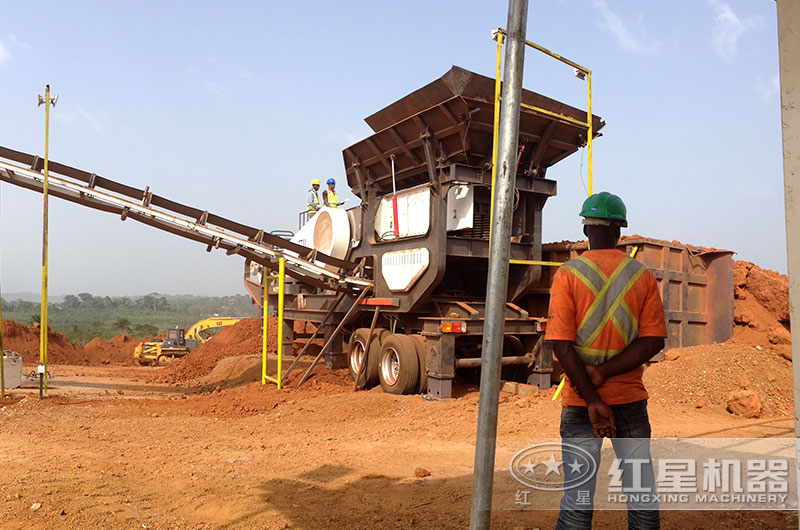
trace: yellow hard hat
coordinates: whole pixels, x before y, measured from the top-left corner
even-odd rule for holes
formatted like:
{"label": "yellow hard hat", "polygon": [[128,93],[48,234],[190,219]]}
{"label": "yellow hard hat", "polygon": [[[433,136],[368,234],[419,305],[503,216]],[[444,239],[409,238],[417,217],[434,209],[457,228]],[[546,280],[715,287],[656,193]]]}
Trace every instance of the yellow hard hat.
{"label": "yellow hard hat", "polygon": [[311,183],[313,185],[320,185],[320,181],[317,179],[313,179]]}

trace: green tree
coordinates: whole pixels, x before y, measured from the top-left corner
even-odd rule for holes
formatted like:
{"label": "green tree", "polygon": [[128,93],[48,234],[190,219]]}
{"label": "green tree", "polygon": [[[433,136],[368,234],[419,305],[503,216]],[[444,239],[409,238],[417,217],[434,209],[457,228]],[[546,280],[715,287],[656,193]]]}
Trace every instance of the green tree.
{"label": "green tree", "polygon": [[73,309],[78,308],[81,302],[79,298],[73,295],[66,295],[62,303],[63,307],[69,309]]}
{"label": "green tree", "polygon": [[151,324],[139,324],[135,326],[134,325],[133,334],[138,337],[150,337],[154,336],[158,334],[158,328]]}
{"label": "green tree", "polygon": [[131,335],[133,330],[133,325],[131,321],[126,317],[118,317],[112,324],[113,328],[118,330],[123,333]]}
{"label": "green tree", "polygon": [[30,315],[30,323],[31,325],[36,324],[41,324],[41,314],[37,313],[38,314],[34,314]]}
{"label": "green tree", "polygon": [[78,296],[80,299],[81,303],[85,304],[88,306],[92,306],[94,299],[94,297],[89,293],[79,293]]}

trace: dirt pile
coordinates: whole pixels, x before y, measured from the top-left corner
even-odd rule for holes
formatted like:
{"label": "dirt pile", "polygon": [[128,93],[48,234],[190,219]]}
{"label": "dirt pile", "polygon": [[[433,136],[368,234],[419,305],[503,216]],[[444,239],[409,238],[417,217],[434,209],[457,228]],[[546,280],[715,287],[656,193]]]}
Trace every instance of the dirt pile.
{"label": "dirt pile", "polygon": [[734,261],[734,332],[730,343],[768,346],[790,359],[791,355],[791,337],[789,329],[790,318],[788,284],[788,277],[771,270],[762,269],[753,263],[744,261]]}
{"label": "dirt pile", "polygon": [[136,346],[144,340],[128,336],[123,334],[119,334],[107,342],[97,336],[84,346],[89,358],[89,363],[93,365],[102,364],[107,364],[124,365],[128,366],[136,364],[133,354]]}
{"label": "dirt pile", "polygon": [[696,346],[666,351],[666,361],[651,364],[645,371],[644,381],[653,402],[687,404],[699,409],[708,408],[725,409],[732,393],[743,390],[752,390],[758,394],[763,404],[761,416],[770,417],[792,415],[793,406],[791,362],[769,347],[757,345],[753,346],[727,343]]}
{"label": "dirt pile", "polygon": [[[297,387],[297,383],[304,373],[305,369],[295,370],[289,377],[281,391],[273,384],[262,385],[258,382],[226,389],[222,384],[221,390],[193,398],[188,403],[198,414],[218,417],[234,416],[243,416],[263,413],[285,403],[290,404],[321,396],[326,396],[353,391],[353,387],[347,370],[331,370],[321,363],[315,369],[313,375],[301,387]],[[226,371],[230,370],[239,371],[248,364],[246,357],[242,360],[230,359],[219,363],[218,368],[222,368]]]}
{"label": "dirt pile", "polygon": [[[22,355],[24,365],[35,365],[39,363],[40,347],[40,330],[38,326],[28,327],[18,322],[6,320],[2,322],[3,342],[4,348],[13,350]],[[75,364],[86,365],[90,364],[89,356],[83,347],[70,341],[62,334],[49,329],[48,336],[48,364]]]}
{"label": "dirt pile", "polygon": [[[208,375],[221,359],[247,355],[262,355],[262,329],[261,320],[249,318],[241,321],[233,326],[222,329],[208,341],[186,356],[171,363],[153,379],[157,382],[185,384]],[[268,330],[268,353],[277,352],[278,332],[278,321],[276,316],[269,316]],[[294,333],[309,335],[316,329],[312,324],[302,321],[294,321]],[[322,346],[322,338],[316,338],[307,353],[315,355]],[[303,346],[306,339],[298,336],[293,345],[293,352],[297,353]]]}
{"label": "dirt pile", "polygon": [[[257,319],[244,319],[233,326],[224,328],[211,339],[187,355],[171,363],[156,376],[157,382],[180,383],[186,383],[209,374],[221,359],[229,357],[260,354],[262,349],[262,332],[261,321]],[[277,318],[270,317],[268,342],[271,346],[277,344]]]}

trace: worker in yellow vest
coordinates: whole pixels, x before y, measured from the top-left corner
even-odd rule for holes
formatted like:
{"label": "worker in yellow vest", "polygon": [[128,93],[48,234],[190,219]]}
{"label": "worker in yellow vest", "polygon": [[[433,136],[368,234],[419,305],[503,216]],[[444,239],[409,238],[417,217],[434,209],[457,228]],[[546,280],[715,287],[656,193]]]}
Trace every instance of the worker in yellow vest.
{"label": "worker in yellow vest", "polygon": [[319,211],[321,207],[320,202],[318,195],[318,191],[320,187],[320,182],[317,178],[311,181],[312,188],[307,193],[307,207],[308,215],[309,219],[315,215]]}
{"label": "worker in yellow vest", "polygon": [[335,187],[336,183],[335,179],[329,178],[327,181],[328,189],[323,191],[323,202],[324,206],[334,208],[338,207],[339,202],[338,197],[335,191]]}

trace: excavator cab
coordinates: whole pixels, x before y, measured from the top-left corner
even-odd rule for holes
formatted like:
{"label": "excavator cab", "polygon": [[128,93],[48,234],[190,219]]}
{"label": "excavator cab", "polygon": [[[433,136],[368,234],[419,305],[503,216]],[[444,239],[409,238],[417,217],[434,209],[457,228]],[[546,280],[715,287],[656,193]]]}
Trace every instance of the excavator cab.
{"label": "excavator cab", "polygon": [[182,348],[186,346],[185,333],[185,329],[171,329],[167,331],[167,336],[162,345],[162,348]]}

